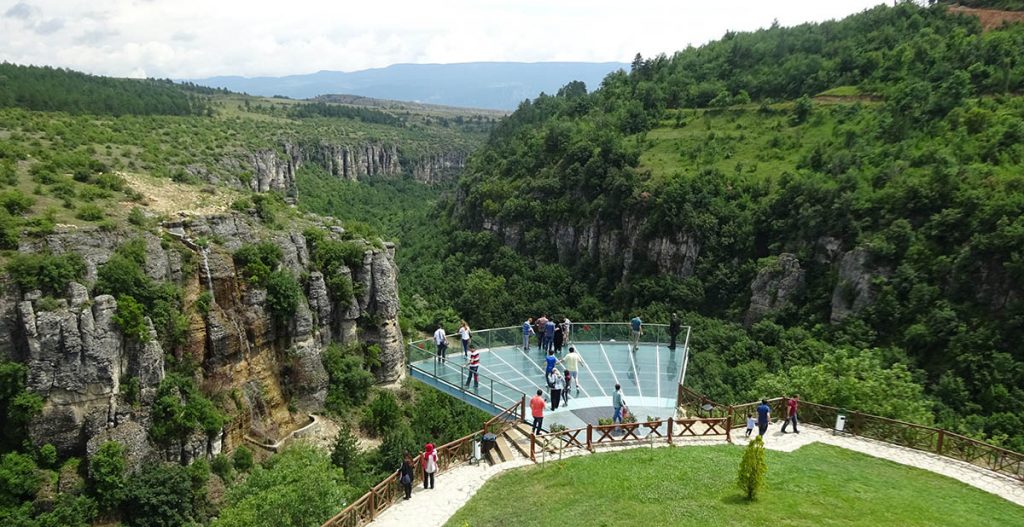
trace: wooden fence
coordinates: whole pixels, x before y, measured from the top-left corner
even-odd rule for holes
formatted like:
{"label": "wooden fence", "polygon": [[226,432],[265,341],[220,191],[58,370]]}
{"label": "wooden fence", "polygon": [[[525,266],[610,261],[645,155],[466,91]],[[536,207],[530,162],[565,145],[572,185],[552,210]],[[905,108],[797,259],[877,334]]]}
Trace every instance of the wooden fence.
{"label": "wooden fence", "polygon": [[[321,527],[361,527],[371,522],[401,497],[405,494],[396,472],[386,478],[325,523]],[[438,463],[438,474],[469,461],[472,455],[473,443],[480,435],[489,432],[499,434],[523,419],[525,407],[525,396],[521,401],[517,402],[486,422],[482,430],[437,447]],[[412,485],[417,485],[423,481],[422,464],[422,452],[414,458],[414,475]]]}
{"label": "wooden fence", "polygon": [[674,439],[685,437],[717,437],[724,436],[727,441],[731,441],[731,429],[728,418],[708,418],[668,419],[652,421],[593,426],[547,433],[542,436],[531,435],[531,460],[536,461],[537,451],[552,450],[560,450],[564,448],[580,448],[593,452],[596,446],[627,445],[643,442],[664,441],[671,445]]}
{"label": "wooden fence", "polygon": [[[1005,449],[941,429],[853,411],[843,411],[838,408],[800,400],[798,414],[799,422],[811,424],[828,429],[834,429],[837,415],[841,412],[847,416],[843,432],[855,436],[873,439],[962,461],[1024,482],[1024,454]],[[754,402],[729,407],[732,411],[731,427],[744,426],[746,412],[754,413],[760,402]],[[768,399],[772,414],[780,422],[785,416],[786,398]]]}

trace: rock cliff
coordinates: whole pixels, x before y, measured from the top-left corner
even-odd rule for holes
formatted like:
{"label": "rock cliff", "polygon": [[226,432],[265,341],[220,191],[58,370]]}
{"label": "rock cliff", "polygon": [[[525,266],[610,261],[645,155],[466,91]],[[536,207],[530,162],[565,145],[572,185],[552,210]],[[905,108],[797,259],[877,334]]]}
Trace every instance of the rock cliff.
{"label": "rock cliff", "polygon": [[745,317],[745,324],[749,327],[771,312],[777,311],[791,304],[795,296],[802,291],[805,285],[805,271],[801,268],[800,263],[795,255],[788,253],[783,253],[768,265],[761,267],[751,285],[751,294],[750,305]]}
{"label": "rock cliff", "polygon": [[[323,408],[328,379],[320,354],[330,343],[375,342],[381,346],[381,366],[374,372],[380,382],[393,382],[403,375],[404,350],[397,318],[399,309],[393,246],[375,247],[367,243],[361,266],[341,269],[354,283],[352,299],[330,299],[323,275],[312,267],[306,240],[299,232],[267,232],[246,215],[229,215],[191,218],[163,225],[161,236],[153,233],[82,231],[52,234],[40,240],[24,243],[20,251],[76,252],[84,258],[87,268],[82,283],[72,282],[62,298],[44,303],[40,291],[20,291],[9,285],[0,301],[0,357],[21,361],[29,367],[28,388],[45,399],[43,413],[31,423],[31,439],[38,444],[53,443],[65,455],[92,452],[105,440],[116,439],[127,445],[129,461],[135,465],[156,458],[184,461],[212,455],[241,443],[245,436],[276,438],[305,423],[305,413]],[[113,296],[90,294],[98,270],[124,241],[140,236],[146,241],[146,275],[155,280],[176,283],[184,293],[189,329],[184,343],[176,349],[162,349],[150,320],[145,319],[152,338],[141,344],[123,336],[114,320],[119,308]],[[148,409],[165,374],[165,356],[195,364],[195,383],[230,417],[227,426],[213,438],[201,433],[172,449],[157,448],[146,436],[151,420]],[[302,279],[304,290],[293,316],[285,321],[273,319],[266,304],[267,292],[240,279],[231,254],[240,246],[267,239],[282,250],[281,266]],[[208,290],[210,302],[204,313],[195,308],[196,300]],[[217,241],[205,249],[193,241],[202,238]]]}

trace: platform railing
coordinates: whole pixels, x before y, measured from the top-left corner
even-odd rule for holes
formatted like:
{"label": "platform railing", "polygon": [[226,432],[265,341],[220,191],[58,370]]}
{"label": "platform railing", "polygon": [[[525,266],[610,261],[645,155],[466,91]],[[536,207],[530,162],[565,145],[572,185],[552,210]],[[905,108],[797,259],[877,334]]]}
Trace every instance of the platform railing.
{"label": "platform railing", "polygon": [[594,452],[598,446],[626,446],[664,442],[671,445],[674,441],[683,438],[718,438],[731,442],[731,430],[726,417],[718,418],[692,418],[680,419],[670,418],[650,421],[604,425],[589,425],[583,428],[569,429],[546,433],[540,436],[531,433],[531,460],[537,462],[537,456],[547,452],[559,452],[565,449],[579,448]]}

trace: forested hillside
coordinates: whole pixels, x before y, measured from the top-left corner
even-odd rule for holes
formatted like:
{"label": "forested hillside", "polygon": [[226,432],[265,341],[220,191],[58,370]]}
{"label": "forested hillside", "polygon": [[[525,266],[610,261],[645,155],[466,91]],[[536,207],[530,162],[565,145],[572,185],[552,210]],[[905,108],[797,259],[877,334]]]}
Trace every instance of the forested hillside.
{"label": "forested hillside", "polygon": [[907,2],[893,7],[881,6],[839,21],[729,34],[707,45],[649,59],[637,56],[629,73],[611,73],[593,94],[577,83],[523,104],[495,130],[446,205],[448,254],[431,275],[436,312],[450,304],[476,326],[503,324],[543,312],[565,312],[575,319],[619,318],[638,312],[648,321],[665,321],[670,311],[683,311],[696,329],[688,384],[726,402],[799,391],[807,399],[943,426],[1024,450],[1024,353],[1020,345],[1024,332],[1024,97],[1024,28],[1019,24],[984,33],[977,19]]}

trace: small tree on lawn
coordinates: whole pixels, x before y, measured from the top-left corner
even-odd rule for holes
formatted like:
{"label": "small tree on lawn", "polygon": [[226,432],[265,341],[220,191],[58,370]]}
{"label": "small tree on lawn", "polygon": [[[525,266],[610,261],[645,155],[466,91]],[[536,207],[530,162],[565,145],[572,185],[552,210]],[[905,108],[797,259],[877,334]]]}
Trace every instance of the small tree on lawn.
{"label": "small tree on lawn", "polygon": [[762,438],[759,436],[748,444],[740,465],[737,483],[739,487],[745,494],[748,500],[752,500],[756,498],[756,494],[763,486],[767,470],[765,449]]}

